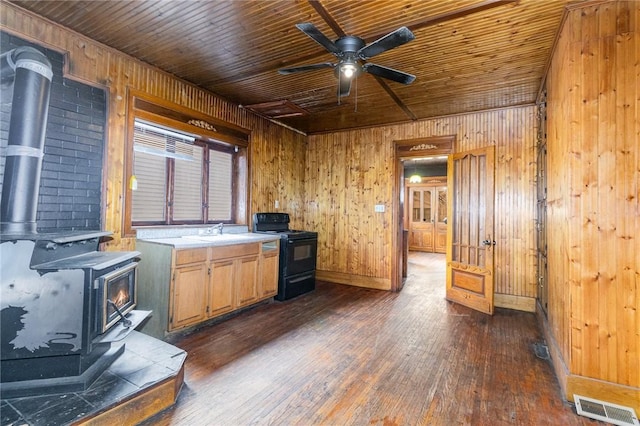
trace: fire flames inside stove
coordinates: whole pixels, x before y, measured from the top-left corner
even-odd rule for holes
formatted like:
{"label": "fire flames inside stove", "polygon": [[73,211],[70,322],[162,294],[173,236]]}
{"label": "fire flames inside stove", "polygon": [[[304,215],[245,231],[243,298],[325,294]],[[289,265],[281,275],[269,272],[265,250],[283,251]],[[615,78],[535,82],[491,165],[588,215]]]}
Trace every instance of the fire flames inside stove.
{"label": "fire flames inside stove", "polygon": [[98,279],[104,291],[102,303],[102,317],[101,332],[105,332],[119,321],[122,320],[124,325],[126,325],[125,315],[132,310],[136,305],[136,273],[135,264],[131,264],[130,266],[116,271],[103,277]]}

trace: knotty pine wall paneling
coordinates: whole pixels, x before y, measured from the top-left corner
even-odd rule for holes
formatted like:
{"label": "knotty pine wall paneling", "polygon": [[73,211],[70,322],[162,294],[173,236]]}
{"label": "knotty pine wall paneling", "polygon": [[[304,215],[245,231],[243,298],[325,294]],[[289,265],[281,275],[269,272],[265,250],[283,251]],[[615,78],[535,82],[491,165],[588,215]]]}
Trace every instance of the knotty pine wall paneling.
{"label": "knotty pine wall paneling", "polygon": [[136,239],[122,236],[124,205],[124,184],[127,180],[124,170],[128,89],[133,89],[164,99],[215,118],[224,120],[252,131],[250,139],[251,212],[274,209],[275,200],[279,201],[281,211],[289,212],[293,219],[292,226],[301,225],[302,217],[304,168],[302,161],[306,147],[306,136],[272,123],[218,97],[151,66],[67,29],[9,3],[2,2],[1,24],[4,30],[66,54],[67,72],[64,76],[106,87],[108,91],[108,123],[105,159],[106,176],[104,198],[103,219],[104,229],[114,232],[113,240],[106,245],[109,250],[132,250]]}
{"label": "knotty pine wall paneling", "polygon": [[569,400],[576,393],[640,409],[640,119],[640,3],[634,0],[577,4],[570,8],[552,62],[548,78],[548,254],[549,300],[547,331],[558,354],[553,363]]}
{"label": "knotty pine wall paneling", "polygon": [[[496,233],[495,281],[498,305],[533,310],[536,294],[535,194],[536,129],[535,106],[516,108],[445,117],[412,123],[309,136],[305,188],[307,203],[305,214],[305,227],[319,232],[318,275],[323,279],[350,284],[390,289],[392,272],[392,223],[398,201],[392,199],[394,158],[393,141],[434,136],[456,135],[455,151],[459,152],[491,145],[496,146],[495,229]],[[385,213],[374,213],[375,204],[384,204]]]}

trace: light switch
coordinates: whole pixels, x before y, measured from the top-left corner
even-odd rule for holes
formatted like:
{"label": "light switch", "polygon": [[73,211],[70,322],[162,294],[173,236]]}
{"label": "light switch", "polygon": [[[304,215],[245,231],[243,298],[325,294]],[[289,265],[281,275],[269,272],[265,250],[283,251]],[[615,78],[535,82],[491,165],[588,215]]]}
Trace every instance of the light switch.
{"label": "light switch", "polygon": [[376,204],[375,207],[375,212],[383,212],[385,211],[385,207],[384,204]]}

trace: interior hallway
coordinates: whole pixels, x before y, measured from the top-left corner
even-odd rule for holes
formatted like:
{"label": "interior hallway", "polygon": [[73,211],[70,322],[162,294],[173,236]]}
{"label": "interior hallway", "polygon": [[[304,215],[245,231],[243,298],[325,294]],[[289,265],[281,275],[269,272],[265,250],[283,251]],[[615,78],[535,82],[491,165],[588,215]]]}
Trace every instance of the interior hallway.
{"label": "interior hallway", "polygon": [[582,425],[598,423],[577,415],[572,407],[561,400],[559,386],[548,361],[535,357],[533,345],[543,341],[533,314],[500,309],[491,317],[444,300],[444,255],[412,252],[409,261],[408,278],[402,292],[394,293],[319,282],[316,291],[288,301],[264,304],[229,320],[185,336],[173,344],[188,351],[184,386],[175,406],[147,421],[145,425],[241,425],[253,424],[302,425]]}

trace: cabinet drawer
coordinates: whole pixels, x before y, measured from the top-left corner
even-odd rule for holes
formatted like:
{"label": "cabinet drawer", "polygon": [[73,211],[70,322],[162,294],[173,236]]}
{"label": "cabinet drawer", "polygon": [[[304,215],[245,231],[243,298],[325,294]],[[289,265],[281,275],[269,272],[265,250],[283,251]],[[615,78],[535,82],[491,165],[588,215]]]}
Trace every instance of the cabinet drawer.
{"label": "cabinet drawer", "polygon": [[195,249],[175,250],[175,265],[179,265],[192,263],[199,262],[203,262],[207,260],[207,248],[199,248]]}
{"label": "cabinet drawer", "polygon": [[260,243],[248,243],[246,244],[241,244],[225,246],[212,247],[211,249],[212,259],[219,259],[235,257],[241,257],[241,256],[258,254],[260,247]]}

